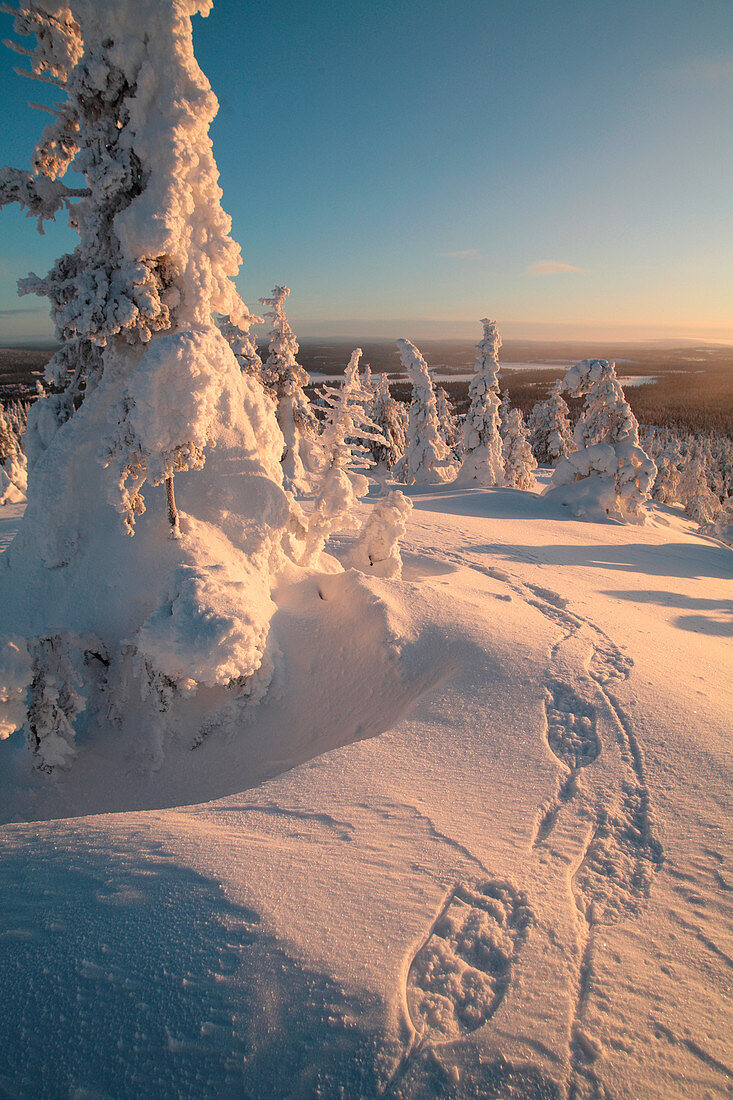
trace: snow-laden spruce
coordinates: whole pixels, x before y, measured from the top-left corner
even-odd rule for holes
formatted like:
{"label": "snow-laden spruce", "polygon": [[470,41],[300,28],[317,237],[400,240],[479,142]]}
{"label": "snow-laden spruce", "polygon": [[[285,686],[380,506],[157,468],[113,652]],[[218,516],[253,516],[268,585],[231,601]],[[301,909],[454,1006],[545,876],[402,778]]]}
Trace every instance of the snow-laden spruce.
{"label": "snow-laden spruce", "polygon": [[[58,83],[64,99],[34,154],[31,172],[3,171],[0,186],[2,202],[19,201],[42,221],[66,210],[80,243],[43,278],[32,275],[20,289],[48,296],[61,348],[50,362],[47,377],[61,391],[40,399],[31,410],[27,440],[32,461],[25,518],[0,570],[0,655],[25,642],[29,661],[0,659],[0,666],[11,679],[0,690],[16,709],[19,694],[29,687],[25,734],[37,767],[48,770],[72,762],[82,730],[87,745],[103,730],[135,740],[128,748],[142,769],[161,766],[163,737],[188,729],[192,736],[205,716],[266,689],[276,647],[270,636],[272,575],[289,550],[295,520],[282,481],[283,437],[261,384],[242,370],[212,316],[223,315],[244,329],[251,319],[233,284],[241,252],[230,236],[208,130],[218,104],[193,55],[191,15],[210,10],[208,0],[70,0],[24,0],[15,29],[37,39],[28,55],[33,71]],[[68,187],[60,180],[69,166],[82,177],[80,187]]]}
{"label": "snow-laden spruce", "polygon": [[455,460],[460,461],[462,450],[462,430],[460,422],[450,398],[447,392],[443,386],[435,386],[436,410],[441,437]]}
{"label": "snow-laden spruce", "polygon": [[312,512],[308,519],[303,556],[303,563],[313,563],[320,555],[331,532],[338,526],[347,526],[358,499],[367,493],[370,484],[364,473],[372,465],[370,443],[377,443],[386,446],[386,439],[366,411],[370,396],[359,375],[359,362],[362,352],[359,347],[352,352],[341,386],[324,386],[319,394],[327,411],[320,441],[324,457],[324,463],[316,493]]}
{"label": "snow-laden spruce", "polygon": [[262,361],[258,351],[256,342],[250,331],[252,325],[264,323],[264,318],[251,314],[241,317],[236,325],[228,318],[222,319],[219,323],[220,330],[229,344],[242,371],[251,375],[264,384]]}
{"label": "snow-laden spruce", "polygon": [[363,526],[349,556],[349,563],[364,573],[392,579],[400,578],[402,571],[402,561],[400,551],[400,544],[405,534],[407,521],[412,509],[412,502],[400,491],[394,490],[378,499]]}
{"label": "snow-laden spruce", "polygon": [[21,503],[25,500],[27,487],[27,463],[19,435],[20,426],[17,414],[14,416],[0,405],[0,504]]}
{"label": "snow-laden spruce", "polygon": [[402,365],[412,385],[412,396],[409,408],[405,452],[392,469],[395,480],[408,484],[427,484],[450,481],[455,474],[455,465],[449,449],[442,438],[438,421],[435,395],[427,364],[416,346],[407,339],[399,339],[397,343],[400,353]]}
{"label": "snow-laden spruce", "polygon": [[500,404],[498,380],[499,367],[498,354],[501,344],[501,338],[494,321],[484,318],[482,322],[484,333],[483,339],[477,346],[475,373],[469,385],[469,408],[462,428],[463,460],[455,483],[462,485],[482,487],[504,485],[504,469],[502,445],[499,429],[499,410]]}
{"label": "snow-laden spruce", "polygon": [[677,483],[677,497],[682,502],[686,512],[694,521],[702,526],[714,523],[721,509],[721,501],[712,490],[709,483],[709,472],[703,453],[700,450],[689,456]]}
{"label": "snow-laden spruce", "polygon": [[568,407],[562,396],[559,383],[553,386],[547,399],[534,406],[527,420],[529,440],[534,455],[540,466],[555,466],[560,459],[565,457],[575,449]]}
{"label": "snow-laden spruce", "polygon": [[388,376],[380,373],[374,386],[374,394],[370,409],[370,417],[385,437],[386,442],[375,441],[372,445],[372,454],[376,464],[390,470],[404,454],[406,444],[408,413],[407,407],[404,402],[395,400],[391,395]]}
{"label": "snow-laden spruce", "polygon": [[532,452],[525,423],[521,410],[515,408],[508,411],[503,437],[503,455],[505,484],[510,487],[522,490],[532,489],[536,485],[534,472],[537,468],[537,461]]}
{"label": "snow-laden spruce", "polygon": [[638,424],[616,376],[614,363],[603,360],[584,360],[570,369],[561,383],[561,390],[576,398],[585,397],[582,415],[575,427],[574,438],[578,450],[559,461],[547,491],[558,496],[573,509],[575,516],[592,518],[604,514],[620,521],[643,522],[657,470],[656,465],[640,444]]}
{"label": "snow-laden spruce", "polygon": [[262,305],[270,307],[265,316],[272,319],[268,353],[262,372],[265,384],[277,401],[277,419],[284,438],[285,446],[282,457],[282,463],[286,486],[295,491],[307,491],[311,487],[310,472],[314,469],[316,445],[317,425],[310,401],[304,391],[309,382],[309,375],[297,361],[298,343],[285,314],[284,303],[291,291],[285,286],[276,286],[270,298],[259,299]]}

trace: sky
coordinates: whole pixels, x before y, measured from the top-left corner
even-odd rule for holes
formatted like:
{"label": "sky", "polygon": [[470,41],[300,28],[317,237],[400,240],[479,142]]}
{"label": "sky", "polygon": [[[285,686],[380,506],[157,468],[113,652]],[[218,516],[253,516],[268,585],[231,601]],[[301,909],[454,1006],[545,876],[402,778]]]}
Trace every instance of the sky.
{"label": "sky", "polygon": [[[290,285],[289,314],[297,334],[305,335],[480,336],[479,317],[493,316],[506,336],[520,338],[690,338],[733,343],[733,3],[729,0],[356,0],[337,3],[326,0],[215,0],[210,16],[194,18],[195,52],[219,99],[220,110],[211,130],[227,210],[245,257],[237,285],[251,308],[278,282]],[[14,205],[0,211],[0,343],[52,335],[46,300],[17,296],[15,281],[31,270],[44,273],[59,253],[73,249],[76,240],[69,226],[48,224],[43,238]],[[56,91],[14,74],[15,56],[6,51],[0,70],[0,163],[25,168],[46,119],[26,101],[52,102]],[[1,37],[12,34],[11,16],[0,15]]]}

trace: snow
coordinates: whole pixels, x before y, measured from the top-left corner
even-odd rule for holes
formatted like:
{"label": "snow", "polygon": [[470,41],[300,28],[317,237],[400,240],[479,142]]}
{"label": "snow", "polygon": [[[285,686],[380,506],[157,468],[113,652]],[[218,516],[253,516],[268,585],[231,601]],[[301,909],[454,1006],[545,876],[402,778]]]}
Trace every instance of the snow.
{"label": "snow", "polygon": [[[411,490],[401,581],[344,572],[281,575],[272,630],[284,650],[271,690],[234,732],[214,731],[194,750],[181,729],[168,732],[161,760],[145,762],[130,743],[125,768],[109,776],[110,749],[100,738],[77,780],[74,771],[34,777],[35,790],[12,791],[16,739],[1,743],[4,812],[37,819],[98,808],[126,812],[4,825],[1,865],[0,984],[4,992],[0,1078],[10,1095],[222,1095],[358,1097],[507,1096],[728,1096],[733,1060],[726,1020],[730,965],[730,719],[732,714],[731,551],[698,535],[679,509],[653,505],[644,527],[579,520],[545,496],[508,489],[470,490],[434,486]],[[330,548],[346,560],[353,542],[342,535]]]}

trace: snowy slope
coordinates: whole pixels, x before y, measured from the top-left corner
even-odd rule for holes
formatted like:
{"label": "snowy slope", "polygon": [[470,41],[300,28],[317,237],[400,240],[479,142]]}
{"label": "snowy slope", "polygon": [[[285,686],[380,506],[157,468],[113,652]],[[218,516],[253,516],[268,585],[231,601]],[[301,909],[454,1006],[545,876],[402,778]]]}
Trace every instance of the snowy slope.
{"label": "snowy slope", "polygon": [[[337,573],[278,594],[279,613],[288,617],[286,667],[292,674],[235,743],[214,733],[198,750],[181,753],[175,783],[189,801],[269,779],[252,789],[203,805],[2,827],[0,934],[1,1093],[10,1096],[635,1097],[726,1096],[733,1081],[730,1004],[733,963],[730,806],[732,697],[732,551],[697,536],[677,511],[662,508],[645,527],[575,522],[542,498],[510,490],[456,491],[415,491],[401,583]],[[151,774],[122,778],[127,806],[136,781],[139,807],[166,804]],[[66,811],[61,791],[36,798],[40,816]],[[87,775],[90,805],[101,794]]]}

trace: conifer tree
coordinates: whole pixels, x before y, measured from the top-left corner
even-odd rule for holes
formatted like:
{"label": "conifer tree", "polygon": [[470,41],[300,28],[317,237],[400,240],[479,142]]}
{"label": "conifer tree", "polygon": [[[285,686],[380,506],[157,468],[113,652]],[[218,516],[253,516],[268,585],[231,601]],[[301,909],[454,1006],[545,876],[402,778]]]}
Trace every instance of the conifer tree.
{"label": "conifer tree", "polygon": [[698,449],[696,453],[689,458],[682,471],[678,484],[678,495],[688,515],[701,526],[714,523],[721,509],[721,501],[710,488],[708,467],[702,450]]}
{"label": "conifer tree", "polygon": [[481,322],[484,329],[483,339],[477,346],[475,374],[469,385],[469,408],[462,428],[463,460],[456,480],[457,484],[487,487],[504,484],[504,469],[499,414],[500,403],[498,383],[499,364],[498,355],[501,339],[495,322],[485,318]]}
{"label": "conifer tree", "polygon": [[562,396],[558,384],[552,388],[547,400],[535,405],[527,421],[530,445],[539,465],[544,466],[554,466],[557,462],[575,449],[568,407]]}
{"label": "conifer tree", "polygon": [[314,562],[323,549],[329,535],[336,525],[347,520],[358,499],[368,491],[369,483],[363,471],[371,467],[370,441],[386,445],[386,439],[365,411],[364,407],[369,395],[364,389],[359,374],[359,360],[362,353],[359,347],[352,352],[341,387],[326,386],[321,389],[321,395],[327,410],[321,441],[325,461],[311,515],[308,520],[303,562]]}
{"label": "conifer tree", "polygon": [[0,504],[13,503],[20,503],[24,500],[27,487],[27,463],[18,434],[17,420],[0,405]]}
{"label": "conifer tree", "polygon": [[349,556],[350,564],[364,573],[392,579],[401,577],[402,568],[400,544],[405,534],[407,520],[412,509],[412,503],[399,490],[394,490],[376,501],[359,534]]}
{"label": "conifer tree", "polygon": [[572,397],[585,397],[583,413],[574,430],[574,439],[578,449],[558,463],[548,490],[564,487],[589,478],[596,479],[599,500],[607,514],[619,519],[642,521],[656,473],[656,465],[639,443],[638,424],[615,374],[615,364],[602,360],[584,360],[569,370],[560,387]]}
{"label": "conifer tree", "polygon": [[504,389],[501,394],[499,409],[499,425],[500,433],[504,432],[506,423],[511,405],[510,395],[508,389]]}
{"label": "conifer tree", "polygon": [[655,500],[663,504],[675,504],[680,498],[680,480],[684,459],[679,443],[675,440],[670,440],[666,445],[658,449],[653,457],[657,468],[657,474],[652,490],[652,495]]}
{"label": "conifer tree", "polygon": [[313,470],[317,427],[315,415],[304,389],[310,381],[308,374],[297,361],[298,343],[285,314],[284,304],[291,291],[285,286],[276,286],[270,298],[260,299],[261,305],[271,307],[264,315],[273,321],[270,332],[268,356],[263,366],[263,377],[265,384],[272,392],[277,402],[277,419],[285,441],[282,462],[286,486],[295,491],[307,491],[310,486],[309,473]]}
{"label": "conifer tree", "polygon": [[385,437],[386,442],[372,442],[372,453],[375,463],[391,469],[405,452],[408,417],[407,407],[404,402],[395,400],[391,395],[387,374],[379,374],[374,389],[374,394],[370,409],[370,417]]}
{"label": "conifer tree", "polygon": [[461,427],[449,396],[444,387],[439,385],[435,387],[436,409],[441,437],[455,460],[459,462],[462,449],[462,436]]}
{"label": "conifer tree", "polygon": [[529,490],[535,486],[534,471],[537,467],[537,462],[533,455],[521,410],[515,408],[508,411],[505,427],[503,443],[504,476],[506,485],[523,490]]}
{"label": "conifer tree", "polygon": [[402,364],[412,384],[412,397],[408,413],[408,425],[405,452],[393,468],[393,477],[407,484],[427,484],[450,480],[454,471],[454,464],[448,448],[441,437],[438,421],[435,395],[427,364],[415,345],[405,339],[399,339],[397,343],[400,353]]}
{"label": "conifer tree", "polygon": [[[250,317],[232,282],[241,260],[221,200],[209,129],[218,104],[193,55],[191,16],[210,7],[207,0],[20,0],[14,29],[36,41],[26,54],[33,73],[60,86],[64,99],[33,155],[31,171],[1,170],[0,203],[19,202],[39,222],[66,212],[79,244],[43,277],[32,275],[21,283],[21,292],[48,296],[60,348],[49,364],[46,381],[55,389],[30,409],[27,445],[34,462],[28,503],[18,535],[5,554],[0,587],[0,648],[10,634],[24,638],[31,658],[27,684],[0,685],[0,700],[30,689],[26,734],[38,767],[67,766],[76,751],[71,743],[80,725],[124,723],[128,707],[153,743],[162,733],[153,718],[201,688],[246,691],[256,678],[268,685],[266,651],[272,614],[270,570],[281,557],[291,515],[281,481],[282,436],[261,387],[243,373],[213,320],[216,313],[242,326]],[[172,478],[184,476],[186,515],[180,520]],[[80,188],[68,186],[62,178],[70,167],[82,177]],[[121,538],[118,512],[131,539]],[[176,541],[160,538],[167,528]]]}
{"label": "conifer tree", "polygon": [[264,384],[262,359],[259,354],[256,342],[250,332],[250,328],[254,325],[264,323],[264,318],[247,313],[239,319],[237,325],[228,318],[222,319],[219,325],[221,331],[233,352],[241,370],[257,379],[260,383]]}

